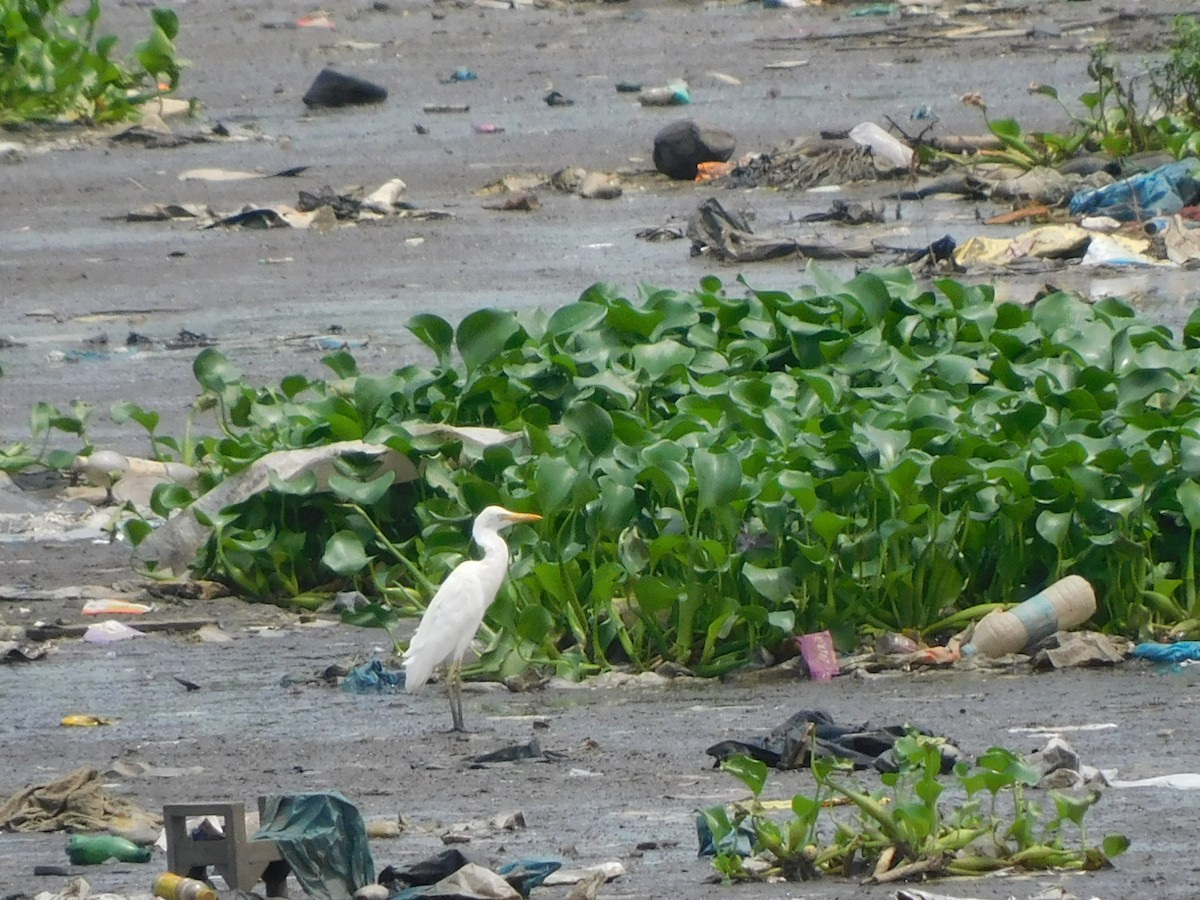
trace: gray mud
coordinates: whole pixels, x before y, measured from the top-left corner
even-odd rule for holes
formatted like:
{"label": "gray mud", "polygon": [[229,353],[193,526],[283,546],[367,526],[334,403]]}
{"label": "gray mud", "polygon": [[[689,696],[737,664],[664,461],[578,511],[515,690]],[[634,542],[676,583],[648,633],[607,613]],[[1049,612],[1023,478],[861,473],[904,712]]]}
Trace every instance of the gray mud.
{"label": "gray mud", "polygon": [[[0,172],[0,332],[27,345],[0,351],[0,441],[26,439],[30,403],[93,403],[92,439],[131,453],[145,448],[134,430],[107,421],[108,404],[126,399],[163,412],[165,431],[176,429],[195,393],[190,351],[117,352],[70,364],[49,359],[103,329],[117,350],[131,329],[163,342],[183,328],[208,334],[255,381],[320,370],[319,355],[292,338],[338,326],[370,343],[356,354],[364,371],[390,371],[420,352],[403,325],[411,314],[432,310],[452,320],[480,306],[556,307],[597,281],[689,288],[707,273],[786,290],[806,281],[799,260],[726,268],[689,257],[687,242],[647,243],[633,237],[640,228],[683,221],[714,189],[636,173],[618,201],[588,201],[544,191],[538,213],[489,212],[472,192],[503,175],[568,167],[646,173],[654,132],[677,117],[698,116],[735,133],[739,154],[887,115],[901,122],[921,103],[938,109],[942,133],[979,133],[982,123],[958,96],[981,89],[991,108],[1034,128],[1060,125],[1057,107],[1025,91],[1031,80],[1053,84],[1069,99],[1084,89],[1088,45],[1109,39],[1129,66],[1163,49],[1176,3],[1150,0],[1120,11],[1103,3],[930,4],[954,18],[905,17],[899,42],[896,20],[850,19],[843,3],[782,12],[751,3],[638,2],[501,10],[440,2],[327,2],[336,30],[263,28],[308,10],[267,0],[194,0],[180,5],[186,93],[203,101],[202,122],[257,128],[262,139],[152,150],[56,133]],[[388,649],[379,632],[307,625],[274,609],[224,601],[166,611],[216,616],[237,639],[222,647],[155,635],[105,649],[68,640],[46,661],[0,667],[0,796],[85,766],[132,756],[158,766],[203,766],[197,777],[120,779],[114,790],[153,810],[170,801],[252,798],[271,791],[340,789],[372,817],[401,815],[412,825],[399,840],[374,842],[377,865],[409,863],[440,848],[444,826],[519,807],[530,827],[469,844],[485,863],[544,853],[583,865],[620,858],[629,875],[603,889],[603,897],[888,897],[892,891],[835,880],[803,885],[705,886],[708,864],[695,858],[694,809],[738,796],[733,779],[710,770],[703,748],[723,738],[761,734],[801,707],[822,707],[844,721],[915,721],[977,752],[997,743],[1032,752],[1044,740],[1012,728],[1115,723],[1115,728],[1068,734],[1085,761],[1132,778],[1196,769],[1196,670],[1164,675],[1141,667],[1032,676],[945,674],[773,684],[677,682],[666,687],[468,693],[467,719],[481,730],[464,740],[441,733],[449,718],[439,687],[414,696],[358,697],[322,685],[280,682]],[[1063,884],[1077,896],[1196,896],[1191,795],[1160,788],[1108,792],[1089,817],[1090,834],[1124,830],[1134,843],[1112,872],[942,884],[938,891],[989,898],[1030,895],[1045,884]],[[131,209],[155,202],[203,202],[230,211],[245,202],[295,201],[297,191],[358,184],[370,188],[403,177],[411,203],[454,213],[446,222],[392,220],[333,231],[242,231],[111,221]],[[991,277],[1001,295],[1027,301],[1043,283],[1129,297],[1159,320],[1178,326],[1196,301],[1195,286],[1180,272],[1082,271],[1065,267]],[[124,550],[88,543],[0,542],[0,583],[40,588],[116,581],[131,576]],[[893,186],[882,184],[843,193],[718,191],[725,206],[752,211],[757,229],[836,239],[853,234],[793,222],[838,197],[870,201]],[[892,244],[920,246],[949,232],[962,242],[1000,207],[941,199],[905,204],[883,233]],[[61,889],[64,878],[33,878],[34,864],[65,864],[64,835],[0,835],[0,896]],[[382,107],[308,115],[299,98],[326,63],[385,84],[392,95]],[[622,78],[657,84],[687,76],[696,102],[688,109],[644,109],[612,88]],[[536,718],[542,745],[562,759],[470,768],[467,757],[531,737]],[[216,184],[178,181],[179,172],[202,166],[275,171],[308,164],[302,177]],[[146,891],[162,860],[145,867],[111,864],[85,872],[95,891]],[[0,601],[4,622],[79,620],[78,604]],[[126,49],[143,33],[146,7],[134,1],[105,8]],[[1019,33],[1002,39],[947,38],[939,33],[966,24]],[[60,718],[75,711],[113,717],[115,726],[63,729]],[[772,780],[778,797],[808,786],[808,775],[788,772]],[[422,103],[469,103],[465,115],[424,115]],[[552,86],[577,103],[553,110],[540,99]],[[475,83],[440,83],[463,65],[480,74]],[[798,58],[807,66],[769,71],[765,64]],[[472,123],[499,124],[503,134],[473,134]],[[370,50],[335,46],[344,39],[381,44]],[[677,843],[662,850],[635,851],[646,840]],[[187,694],[172,675],[202,686]]]}

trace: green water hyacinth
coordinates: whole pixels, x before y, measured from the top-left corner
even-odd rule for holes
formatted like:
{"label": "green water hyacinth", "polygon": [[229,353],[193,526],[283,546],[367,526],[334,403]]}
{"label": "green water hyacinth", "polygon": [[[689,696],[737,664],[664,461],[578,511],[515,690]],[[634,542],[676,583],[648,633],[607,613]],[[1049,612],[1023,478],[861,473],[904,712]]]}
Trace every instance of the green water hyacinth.
{"label": "green water hyacinth", "polygon": [[[789,294],[705,278],[694,292],[643,288],[634,300],[601,283],[557,311],[477,310],[456,326],[429,314],[408,323],[434,360],[381,375],[362,374],[346,352],[327,357],[331,380],[285,379],[278,388],[253,387],[215,349],[202,352],[195,370],[223,434],[188,444],[212,483],[268,451],[357,438],[390,445],[420,463],[425,478],[417,484],[355,491],[350,482],[374,483],[370,470],[353,471],[331,492],[281,490],[226,511],[196,571],[267,598],[351,583],[404,609],[419,609],[443,574],[469,552],[466,521],[485,505],[502,502],[540,511],[545,522],[515,534],[513,579],[489,613],[492,641],[484,666],[504,674],[537,660],[575,673],[623,661],[646,668],[666,659],[712,674],[743,664],[795,633],[830,628],[845,643],[864,628],[929,629],[958,610],[1022,600],[1068,572],[1088,578],[1100,596],[1099,625],[1131,634],[1158,622],[1189,627],[1198,615],[1195,548],[1200,525],[1200,316],[1178,338],[1116,299],[1090,305],[1072,294],[1051,294],[1030,307],[995,302],[991,289],[942,279],[929,289],[903,269],[868,272],[844,282],[814,267],[811,286]],[[517,445],[479,450],[408,433],[405,423],[432,422],[502,427],[525,436]]]}

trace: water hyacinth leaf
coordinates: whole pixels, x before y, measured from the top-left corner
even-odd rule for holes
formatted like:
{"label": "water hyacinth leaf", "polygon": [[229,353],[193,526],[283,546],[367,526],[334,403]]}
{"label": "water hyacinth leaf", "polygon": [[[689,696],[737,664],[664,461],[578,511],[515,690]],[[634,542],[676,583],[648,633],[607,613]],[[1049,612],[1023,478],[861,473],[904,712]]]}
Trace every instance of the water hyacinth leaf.
{"label": "water hyacinth leaf", "polygon": [[534,475],[534,484],[539,512],[546,518],[551,518],[566,506],[570,501],[576,480],[579,474],[578,469],[564,457],[547,455],[539,458]]}
{"label": "water hyacinth leaf", "polygon": [[1063,546],[1070,528],[1072,517],[1071,512],[1055,512],[1047,510],[1039,514],[1036,521],[1036,528],[1039,535],[1057,549]]}
{"label": "water hyacinth leaf", "polygon": [[275,470],[268,470],[268,482],[271,490],[280,495],[301,496],[307,496],[315,493],[318,487],[317,475],[310,470],[303,471],[291,479],[284,480]]}
{"label": "water hyacinth leaf", "polygon": [[367,556],[362,540],[353,530],[341,530],[332,535],[326,544],[321,562],[324,566],[336,574],[344,576],[356,575],[371,564],[373,557]]}
{"label": "water hyacinth leaf", "polygon": [[1177,490],[1177,498],[1189,527],[1192,531],[1200,531],[1200,483],[1188,478],[1180,484]]}
{"label": "water hyacinth leaf", "polygon": [[193,363],[193,374],[197,381],[204,389],[218,393],[222,391],[226,386],[236,383],[241,380],[242,375],[241,371],[216,349],[210,347],[202,350]]}
{"label": "water hyacinth leaf", "polygon": [[1063,329],[1079,327],[1093,316],[1090,307],[1075,295],[1065,292],[1056,292],[1042,298],[1032,307],[1031,316],[1034,323],[1047,337],[1054,337]]}
{"label": "water hyacinth leaf", "polygon": [[185,487],[173,482],[163,482],[155,486],[152,492],[150,502],[151,509],[159,516],[166,518],[170,516],[173,511],[190,506],[194,499],[191,492]]}
{"label": "water hyacinth leaf", "polygon": [[1118,403],[1123,408],[1144,403],[1147,399],[1159,392],[1173,392],[1179,385],[1178,376],[1172,371],[1160,369],[1139,369],[1124,374],[1117,384]]}
{"label": "water hyacinth leaf", "polygon": [[1104,855],[1110,859],[1124,853],[1131,846],[1131,841],[1125,834],[1114,833],[1105,836],[1101,845]]}
{"label": "water hyacinth leaf", "polygon": [[145,410],[136,403],[126,402],[119,402],[112,405],[110,412],[110,416],[115,424],[122,424],[126,421],[133,420],[147,431],[153,433],[157,428],[160,421],[159,413]]}
{"label": "water hyacinth leaf", "polygon": [[780,603],[790,596],[796,585],[796,574],[791,567],[760,567],[746,562],[742,568],[742,575],[758,594],[771,603]]}
{"label": "water hyacinth leaf", "polygon": [[603,322],[607,314],[605,308],[595,303],[576,302],[559,308],[552,313],[546,325],[546,334],[556,339],[566,338],[581,332],[591,331]]}
{"label": "water hyacinth leaf", "polygon": [[603,408],[593,402],[579,401],[570,405],[562,417],[562,424],[581,439],[588,450],[594,456],[598,456],[610,448],[613,442],[613,419]]}
{"label": "water hyacinth leaf", "polygon": [[[614,330],[618,332],[626,332],[645,340],[649,339],[663,319],[663,313],[658,310],[648,310],[636,308],[626,301],[619,301],[611,304],[608,308],[606,316],[606,323]],[[641,343],[636,346],[647,346]]]}
{"label": "water hyacinth leaf", "polygon": [[481,309],[467,315],[458,326],[455,337],[457,348],[469,373],[492,361],[503,352],[509,342],[520,330],[520,325],[514,313],[495,309]]}
{"label": "water hyacinth leaf", "polygon": [[340,621],[344,624],[360,627],[377,628],[389,630],[395,627],[400,621],[400,615],[392,606],[380,603],[371,603],[352,609],[344,609],[340,616]]}
{"label": "water hyacinth leaf", "polygon": [[555,623],[551,612],[545,607],[538,605],[534,605],[522,610],[517,622],[517,633],[520,638],[539,646],[546,638],[554,632]]}
{"label": "water hyacinth leaf", "polygon": [[590,376],[583,376],[575,379],[575,386],[580,389],[580,397],[599,394],[604,395],[607,405],[613,403],[621,407],[627,408],[633,406],[638,397],[637,391],[617,372],[611,370],[607,370]]}
{"label": "water hyacinth leaf", "polygon": [[358,375],[357,361],[352,354],[345,350],[338,350],[323,357],[321,362],[338,377],[345,379],[352,378]]}
{"label": "water hyacinth leaf", "polygon": [[438,361],[439,366],[450,366],[450,355],[454,345],[454,328],[444,319],[431,313],[418,313],[403,324],[419,341],[432,350]]}
{"label": "water hyacinth leaf", "polygon": [[767,623],[782,632],[786,635],[790,635],[794,633],[796,625],[796,618],[795,611],[790,609],[770,611],[767,616]]}
{"label": "water hyacinth leaf", "polygon": [[331,474],[328,479],[329,489],[339,497],[364,506],[371,506],[379,502],[395,482],[395,472],[389,470],[378,477],[367,481],[362,481],[335,473]]}
{"label": "water hyacinth leaf", "polygon": [[674,607],[682,592],[680,584],[655,576],[644,576],[637,580],[635,590],[636,603],[643,613],[650,616],[669,610]]}
{"label": "water hyacinth leaf", "polygon": [[613,477],[603,476],[598,480],[600,495],[600,526],[611,533],[625,528],[633,519],[638,511],[636,493],[631,485],[622,482]]}
{"label": "water hyacinth leaf", "polygon": [[658,380],[674,368],[688,366],[695,354],[695,350],[676,341],[668,339],[651,344],[640,344],[635,347],[632,354],[635,366],[652,380]]}
{"label": "water hyacinth leaf", "polygon": [[837,514],[828,510],[821,510],[811,518],[810,523],[813,529],[823,541],[827,547],[832,547],[836,540],[846,529],[852,521],[849,517]]}
{"label": "water hyacinth leaf", "polygon": [[717,452],[701,449],[694,454],[692,461],[697,483],[697,512],[703,512],[731,502],[738,497],[742,484],[742,470],[739,461],[731,452]]}
{"label": "water hyacinth leaf", "polygon": [[736,754],[723,759],[720,764],[721,770],[733,775],[739,779],[755,797],[759,796],[764,788],[768,772],[767,765],[763,762],[743,754]]}

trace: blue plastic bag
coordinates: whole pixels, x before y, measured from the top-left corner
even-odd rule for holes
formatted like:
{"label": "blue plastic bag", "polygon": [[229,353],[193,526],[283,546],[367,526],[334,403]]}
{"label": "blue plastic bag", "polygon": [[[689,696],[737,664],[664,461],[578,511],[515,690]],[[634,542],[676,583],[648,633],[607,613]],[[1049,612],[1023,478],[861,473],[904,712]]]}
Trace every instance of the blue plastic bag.
{"label": "blue plastic bag", "polygon": [[1158,643],[1148,642],[1137,645],[1132,652],[1133,657],[1161,663],[1172,663],[1176,664],[1186,661],[1200,660],[1200,641],[1182,641],[1173,643]]}
{"label": "blue plastic bag", "polygon": [[1074,216],[1103,215],[1121,221],[1141,220],[1176,213],[1184,207],[1200,204],[1200,160],[1188,159],[1166,165],[1095,190],[1081,191],[1073,196],[1069,205],[1069,213]]}

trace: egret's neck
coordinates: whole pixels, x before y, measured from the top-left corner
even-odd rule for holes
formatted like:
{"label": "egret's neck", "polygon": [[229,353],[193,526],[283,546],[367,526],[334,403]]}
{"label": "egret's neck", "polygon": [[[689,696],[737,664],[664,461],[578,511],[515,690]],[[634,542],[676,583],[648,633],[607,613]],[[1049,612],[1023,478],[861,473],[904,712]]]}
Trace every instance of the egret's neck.
{"label": "egret's neck", "polygon": [[488,530],[482,532],[476,531],[473,535],[474,540],[483,551],[483,561],[507,567],[508,555],[508,550],[506,542],[496,531]]}

